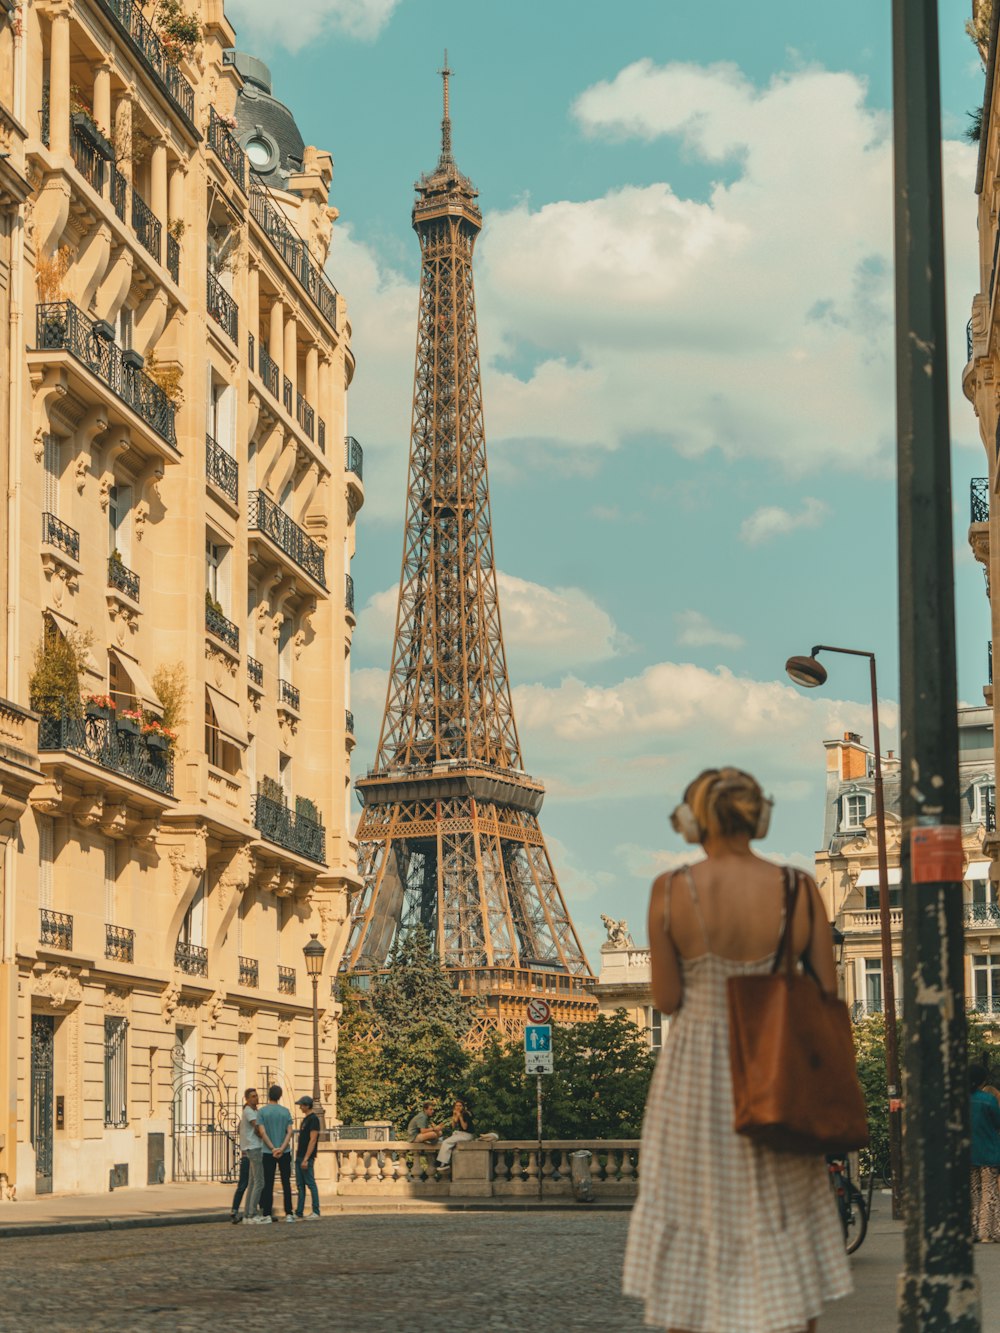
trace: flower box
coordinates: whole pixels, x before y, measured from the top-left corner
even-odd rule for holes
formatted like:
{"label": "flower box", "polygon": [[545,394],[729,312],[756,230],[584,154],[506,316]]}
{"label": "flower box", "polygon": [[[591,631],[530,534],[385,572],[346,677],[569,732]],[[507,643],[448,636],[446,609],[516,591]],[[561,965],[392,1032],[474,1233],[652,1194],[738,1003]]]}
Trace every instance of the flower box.
{"label": "flower box", "polygon": [[112,708],[90,703],[85,704],[85,714],[87,719],[96,720],[101,719],[106,720],[110,719],[114,716],[114,712]]}
{"label": "flower box", "polygon": [[141,722],[135,718],[119,715],[117,719],[117,728],[118,732],[130,735],[139,735],[141,727]]}
{"label": "flower box", "polygon": [[110,142],[98,128],[91,116],[84,112],[73,112],[71,116],[71,123],[73,127],[94,149],[105,161],[112,161],[114,157],[114,150]]}
{"label": "flower box", "polygon": [[170,748],[171,743],[171,739],[165,732],[159,731],[145,731],[143,735],[148,748],[155,751],[164,751]]}

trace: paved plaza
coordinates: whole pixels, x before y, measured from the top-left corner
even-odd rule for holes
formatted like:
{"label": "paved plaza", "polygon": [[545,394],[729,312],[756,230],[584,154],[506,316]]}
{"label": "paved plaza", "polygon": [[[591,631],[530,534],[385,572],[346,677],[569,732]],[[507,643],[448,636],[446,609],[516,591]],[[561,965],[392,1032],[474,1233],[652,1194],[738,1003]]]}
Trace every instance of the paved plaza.
{"label": "paved plaza", "polygon": [[[83,1333],[128,1330],[232,1330],[266,1326],[277,1330],[350,1328],[353,1333],[439,1329],[446,1325],[484,1333],[530,1330],[606,1330],[633,1333],[643,1327],[639,1306],[619,1295],[619,1278],[628,1220],[626,1212],[565,1210],[330,1215],[318,1223],[246,1228],[220,1223],[5,1238],[0,1245],[0,1326],[5,1332],[39,1327]],[[886,1216],[884,1203],[854,1264],[857,1293],[831,1309],[821,1324],[821,1333],[892,1333],[896,1280],[901,1264],[901,1229]],[[976,1251],[986,1311],[1000,1309],[1000,1247],[980,1247]]]}

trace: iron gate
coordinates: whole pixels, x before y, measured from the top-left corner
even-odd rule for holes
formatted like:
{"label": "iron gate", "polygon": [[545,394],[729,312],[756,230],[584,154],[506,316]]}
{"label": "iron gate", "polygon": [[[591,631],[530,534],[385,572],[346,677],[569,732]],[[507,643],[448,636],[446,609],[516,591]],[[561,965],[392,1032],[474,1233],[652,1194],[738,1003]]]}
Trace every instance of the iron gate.
{"label": "iron gate", "polygon": [[32,1015],[31,1024],[31,1140],[35,1152],[36,1194],[51,1194],[53,1186],[53,1087],[54,1065],[54,1016]]}
{"label": "iron gate", "polygon": [[238,1130],[239,1112],[226,1084],[216,1072],[184,1059],[183,1047],[177,1046],[173,1050],[172,1123],[173,1155],[173,1180],[178,1181],[213,1180],[233,1182],[237,1179],[239,1156]]}

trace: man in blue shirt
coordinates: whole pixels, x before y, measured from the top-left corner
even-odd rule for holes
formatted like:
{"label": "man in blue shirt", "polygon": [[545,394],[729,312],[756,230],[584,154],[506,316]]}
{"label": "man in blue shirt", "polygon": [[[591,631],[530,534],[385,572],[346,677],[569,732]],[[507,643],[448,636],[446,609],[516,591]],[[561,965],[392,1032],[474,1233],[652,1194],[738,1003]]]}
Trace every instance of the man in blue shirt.
{"label": "man in blue shirt", "polygon": [[292,1207],[290,1146],[292,1135],[293,1121],[290,1112],[279,1104],[284,1090],[276,1084],[269,1088],[267,1105],[259,1110],[259,1119],[274,1149],[263,1156],[264,1186],[261,1198],[261,1212],[266,1218],[272,1215],[275,1172],[280,1173],[286,1222],[295,1221]]}

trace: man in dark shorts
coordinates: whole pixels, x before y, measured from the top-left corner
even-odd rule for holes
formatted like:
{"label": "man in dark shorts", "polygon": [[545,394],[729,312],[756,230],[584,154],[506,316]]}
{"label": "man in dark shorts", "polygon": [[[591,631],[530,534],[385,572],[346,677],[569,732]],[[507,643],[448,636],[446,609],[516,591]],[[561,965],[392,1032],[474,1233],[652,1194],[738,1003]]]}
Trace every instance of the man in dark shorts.
{"label": "man in dark shorts", "polygon": [[320,1216],[319,1194],[314,1175],[315,1157],[318,1145],[320,1125],[319,1117],[313,1110],[313,1099],[309,1096],[301,1096],[296,1104],[303,1109],[304,1115],[299,1130],[295,1159],[295,1171],[297,1192],[296,1217],[302,1219],[304,1215],[306,1188],[311,1193],[312,1213],[304,1220],[318,1220]]}
{"label": "man in dark shorts", "polygon": [[436,1107],[432,1101],[428,1101],[422,1104],[422,1109],[412,1117],[407,1127],[407,1139],[413,1143],[430,1147],[438,1145],[443,1126],[431,1123],[431,1118]]}

